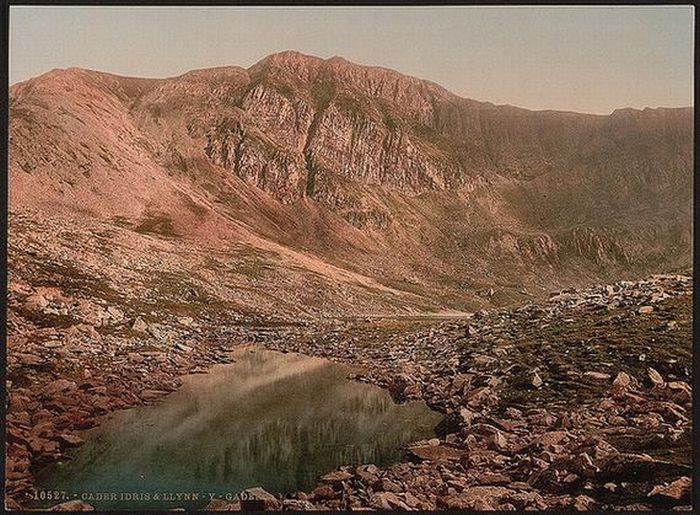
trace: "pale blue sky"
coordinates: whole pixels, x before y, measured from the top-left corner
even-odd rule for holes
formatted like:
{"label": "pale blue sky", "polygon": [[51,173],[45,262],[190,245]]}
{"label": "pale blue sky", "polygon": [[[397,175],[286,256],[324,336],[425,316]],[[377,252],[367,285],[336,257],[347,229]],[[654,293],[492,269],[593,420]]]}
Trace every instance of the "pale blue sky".
{"label": "pale blue sky", "polygon": [[175,76],[191,69],[230,64],[248,67],[270,53],[291,49],[323,57],[339,55],[357,63],[384,66],[439,83],[455,93],[468,98],[535,109],[556,109],[605,114],[621,107],[687,106],[692,104],[693,70],[693,6],[581,7],[482,7],[319,8],[53,7],[12,6],[10,16],[10,83],[20,81],[55,68],[75,66],[134,76],[155,77]]}

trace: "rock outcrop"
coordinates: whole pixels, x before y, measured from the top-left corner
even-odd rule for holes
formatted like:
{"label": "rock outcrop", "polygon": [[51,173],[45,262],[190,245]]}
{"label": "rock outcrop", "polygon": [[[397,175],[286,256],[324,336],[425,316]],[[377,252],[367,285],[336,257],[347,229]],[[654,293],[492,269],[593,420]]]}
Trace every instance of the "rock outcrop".
{"label": "rock outcrop", "polygon": [[[463,99],[432,83],[382,68],[359,66],[338,57],[325,60],[289,51],[268,56],[250,68],[225,67],[194,71],[169,79],[137,79],[78,69],[57,70],[11,87],[10,118],[10,209],[16,211],[29,208],[121,220],[135,229],[209,242],[243,241],[255,247],[260,237],[313,255],[314,259],[357,271],[424,296],[431,296],[444,306],[473,307],[524,300],[519,288],[541,293],[546,289],[680,268],[690,265],[693,109],[621,109],[607,116],[548,111],[537,112]],[[502,290],[486,299],[475,291],[482,286]]]}

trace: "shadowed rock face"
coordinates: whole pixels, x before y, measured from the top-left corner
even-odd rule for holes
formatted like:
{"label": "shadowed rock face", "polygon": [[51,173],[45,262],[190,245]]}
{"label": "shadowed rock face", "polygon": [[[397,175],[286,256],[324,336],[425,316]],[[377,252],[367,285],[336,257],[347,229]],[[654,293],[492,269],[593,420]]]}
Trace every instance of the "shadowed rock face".
{"label": "shadowed rock face", "polygon": [[622,109],[606,116],[547,111],[537,112],[462,99],[435,84],[381,68],[358,66],[338,57],[324,60],[289,51],[269,56],[248,69],[226,67],[193,71],[171,79],[135,79],[78,69],[56,70],[10,88],[10,208],[138,220],[153,215],[168,219],[174,234],[202,242],[215,227],[230,239],[241,238],[241,227],[258,237],[311,253],[317,259],[376,278],[389,286],[439,300],[441,306],[464,308],[517,301],[523,284],[535,295],[551,288],[685,267],[690,265],[692,158],[692,109]]}

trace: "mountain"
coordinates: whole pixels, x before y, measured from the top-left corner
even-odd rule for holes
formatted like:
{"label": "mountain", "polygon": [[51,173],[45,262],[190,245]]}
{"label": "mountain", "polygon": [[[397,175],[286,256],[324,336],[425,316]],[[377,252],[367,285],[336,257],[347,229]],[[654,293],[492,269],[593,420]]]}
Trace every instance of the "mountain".
{"label": "mountain", "polygon": [[[106,246],[135,249],[148,260],[148,245],[169,246],[167,252],[221,257],[208,273],[196,261],[178,271],[218,298],[230,298],[257,310],[348,314],[417,311],[470,310],[538,297],[553,289],[687,268],[691,262],[693,135],[693,108],[620,109],[607,116],[551,111],[533,111],[464,99],[431,82],[382,68],[356,65],[336,56],[325,60],[291,51],[271,55],[247,69],[233,66],[196,70],[168,79],[129,78],[83,69],[56,70],[10,87],[10,211],[67,227],[98,227],[111,230]],[[221,273],[237,279],[223,288]],[[52,241],[62,249],[72,242]]]}

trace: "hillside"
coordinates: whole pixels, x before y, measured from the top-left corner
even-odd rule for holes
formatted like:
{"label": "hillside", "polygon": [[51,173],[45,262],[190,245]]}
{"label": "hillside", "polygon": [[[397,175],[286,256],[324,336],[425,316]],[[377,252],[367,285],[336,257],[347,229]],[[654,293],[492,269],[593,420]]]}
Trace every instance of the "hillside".
{"label": "hillside", "polygon": [[[55,70],[10,88],[10,210],[36,220],[55,219],[58,226],[99,225],[115,234],[114,247],[172,246],[171,252],[237,257],[246,278],[225,291],[215,292],[217,278],[204,276],[199,266],[182,267],[217,298],[249,303],[249,309],[264,311],[342,313],[467,310],[522,301],[555,289],[681,269],[690,266],[693,109],[622,109],[606,116],[547,111],[537,112],[462,99],[437,85],[386,69],[360,66],[338,57],[325,60],[292,52],[271,55],[246,70],[234,66],[194,71],[169,79],[138,79],[79,69]],[[291,298],[287,306],[245,297],[247,286]],[[297,294],[311,283],[315,291],[300,303]],[[57,240],[50,243],[70,247],[74,242]],[[77,264],[93,259],[76,253]],[[280,282],[279,272],[292,279]]]}

